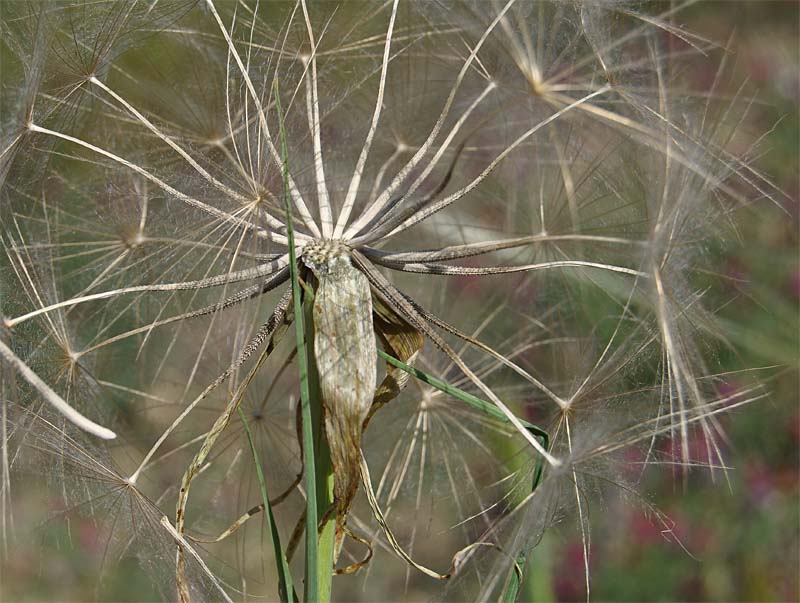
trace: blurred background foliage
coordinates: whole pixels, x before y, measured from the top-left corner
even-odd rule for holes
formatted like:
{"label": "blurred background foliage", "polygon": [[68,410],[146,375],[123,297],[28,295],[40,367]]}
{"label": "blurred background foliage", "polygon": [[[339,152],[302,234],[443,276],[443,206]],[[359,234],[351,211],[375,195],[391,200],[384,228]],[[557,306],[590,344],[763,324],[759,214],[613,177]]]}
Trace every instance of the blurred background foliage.
{"label": "blurred background foliage", "polygon": [[[797,109],[800,98],[800,10],[795,2],[729,1],[702,1],[680,12],[677,22],[711,39],[728,44],[730,65],[721,94],[734,94],[745,80],[744,95],[755,99],[744,127],[749,135],[769,132],[754,163],[794,200],[780,210],[770,200],[757,201],[735,217],[740,243],[711,249],[725,285],[708,291],[709,307],[715,308],[732,346],[709,351],[719,372],[727,374],[725,386],[733,393],[753,376],[738,371],[759,366],[755,376],[770,389],[770,397],[721,417],[727,431],[728,485],[722,473],[713,478],[706,470],[692,471],[686,483],[680,473],[662,465],[649,468],[641,477],[642,489],[674,523],[671,535],[664,534],[651,517],[610,498],[597,505],[592,514],[592,600],[603,601],[797,601],[799,596],[800,490],[800,407],[798,401],[800,270],[798,263],[800,116]],[[68,521],[39,522],[54,512],[43,485],[33,479],[15,484],[15,520],[19,534],[34,531],[35,537],[19,539],[3,570],[2,601],[147,601],[160,596],[133,559],[106,565],[105,539],[96,523],[76,515]],[[573,522],[549,532],[531,557],[524,601],[568,601],[584,599],[581,538]],[[410,601],[419,598],[401,570],[397,575],[374,567],[373,578],[383,581],[383,593],[403,593]],[[691,75],[699,88],[707,87],[716,75],[716,62],[699,62]],[[98,583],[98,568],[105,565]]]}

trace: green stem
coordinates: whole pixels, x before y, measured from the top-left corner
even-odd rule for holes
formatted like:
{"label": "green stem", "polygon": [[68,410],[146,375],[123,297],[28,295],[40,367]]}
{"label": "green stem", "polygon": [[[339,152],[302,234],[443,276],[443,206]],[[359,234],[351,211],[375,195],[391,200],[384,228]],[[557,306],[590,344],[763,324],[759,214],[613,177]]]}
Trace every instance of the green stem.
{"label": "green stem", "polygon": [[[303,447],[305,451],[306,497],[306,562],[304,600],[310,603],[330,601],[330,586],[326,587],[327,599],[322,599],[320,589],[320,564],[324,563],[319,559],[317,535],[318,513],[317,505],[318,501],[317,486],[319,480],[316,465],[319,436],[319,427],[315,432],[314,425],[319,426],[319,419],[315,422],[312,416],[312,408],[317,409],[316,414],[320,415],[321,399],[317,394],[312,401],[309,374],[310,367],[316,375],[313,353],[308,354],[309,348],[308,342],[314,337],[307,338],[304,324],[305,320],[294,240],[292,213],[288,182],[288,150],[277,81],[274,87],[274,96],[278,119],[282,157],[283,193],[285,209],[292,287],[294,317],[297,341],[297,358],[300,383],[301,408],[303,429]],[[332,570],[332,563],[328,563],[328,579],[322,581],[323,586],[329,581]],[[309,321],[309,325],[313,327],[313,321]]]}

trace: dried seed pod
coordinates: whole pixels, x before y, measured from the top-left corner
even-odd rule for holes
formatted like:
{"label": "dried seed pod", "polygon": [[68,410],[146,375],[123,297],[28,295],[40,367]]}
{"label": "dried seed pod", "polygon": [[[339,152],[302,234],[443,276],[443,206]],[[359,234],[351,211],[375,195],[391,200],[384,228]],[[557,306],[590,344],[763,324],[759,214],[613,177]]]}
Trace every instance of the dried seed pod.
{"label": "dried seed pod", "polygon": [[369,283],[366,277],[352,265],[347,246],[334,241],[306,247],[302,260],[314,273],[318,281],[313,310],[315,357],[324,407],[325,428],[334,474],[334,494],[336,509],[336,557],[341,547],[346,517],[360,479],[361,440],[363,422],[369,413],[376,387],[376,344],[372,318],[372,299]]}

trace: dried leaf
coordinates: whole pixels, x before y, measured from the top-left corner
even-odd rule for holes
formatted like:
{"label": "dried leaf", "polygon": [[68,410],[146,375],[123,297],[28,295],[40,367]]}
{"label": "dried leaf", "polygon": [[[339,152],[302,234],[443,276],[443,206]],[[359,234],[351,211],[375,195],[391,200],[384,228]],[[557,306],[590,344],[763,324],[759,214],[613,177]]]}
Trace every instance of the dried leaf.
{"label": "dried leaf", "polygon": [[[385,351],[392,356],[408,364],[413,364],[415,357],[424,344],[424,336],[378,298],[373,298],[373,305],[375,330]],[[376,391],[370,411],[364,425],[364,429],[379,408],[399,395],[400,391],[405,387],[410,377],[409,374],[391,365],[387,365],[387,374]]]}
{"label": "dried leaf", "polygon": [[313,308],[314,332],[314,349],[323,403],[326,432],[334,474],[334,495],[336,518],[336,544],[334,558],[338,557],[346,530],[346,517],[360,480],[360,446],[364,422],[371,407],[376,385],[376,344],[372,318],[372,297],[367,277],[352,265],[347,247],[333,242],[308,246],[304,251],[304,263],[312,270],[318,281]]}

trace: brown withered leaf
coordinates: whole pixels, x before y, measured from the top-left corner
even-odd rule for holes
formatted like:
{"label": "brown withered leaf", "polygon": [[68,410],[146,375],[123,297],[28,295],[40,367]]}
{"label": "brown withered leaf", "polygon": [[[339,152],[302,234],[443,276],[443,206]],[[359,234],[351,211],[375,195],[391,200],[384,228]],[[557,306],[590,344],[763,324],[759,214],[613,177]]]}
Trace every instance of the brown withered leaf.
{"label": "brown withered leaf", "polygon": [[314,351],[323,403],[325,431],[329,447],[334,476],[334,500],[336,516],[336,541],[334,559],[338,557],[346,532],[346,518],[360,480],[361,441],[363,425],[371,407],[376,385],[377,364],[375,336],[372,319],[372,297],[369,283],[365,275],[353,266],[346,248],[329,245],[305,251],[304,262],[313,272],[318,281],[313,308],[314,336]]}
{"label": "brown withered leaf", "polygon": [[[390,308],[378,297],[373,297],[373,314],[375,331],[385,351],[389,354],[407,364],[412,364],[417,354],[424,344],[424,336]],[[405,387],[410,377],[408,373],[387,364],[387,374],[377,389],[373,401],[372,406],[364,423],[364,430],[378,409],[399,395],[400,391]]]}

